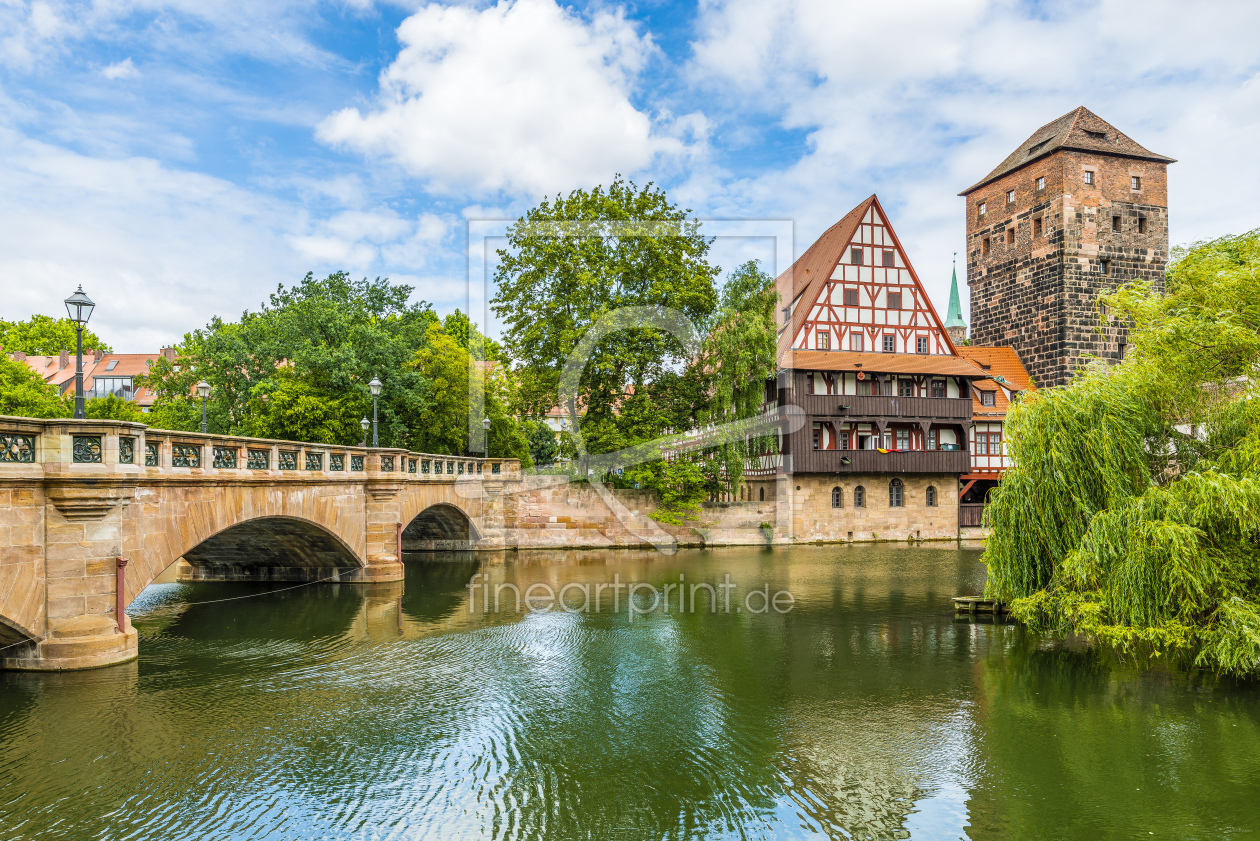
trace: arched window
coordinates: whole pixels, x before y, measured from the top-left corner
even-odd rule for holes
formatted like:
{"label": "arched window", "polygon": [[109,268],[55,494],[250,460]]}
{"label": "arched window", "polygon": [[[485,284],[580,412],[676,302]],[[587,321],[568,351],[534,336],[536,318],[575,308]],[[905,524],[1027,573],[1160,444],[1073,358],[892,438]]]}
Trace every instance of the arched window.
{"label": "arched window", "polygon": [[765,490],[762,486],[759,490],[759,501],[765,501]]}
{"label": "arched window", "polygon": [[837,486],[833,488],[831,495],[832,501],[832,507],[838,509],[843,507],[843,496],[841,488]]}
{"label": "arched window", "polygon": [[889,507],[904,507],[904,487],[901,479],[892,479],[889,485]]}
{"label": "arched window", "polygon": [[853,490],[853,504],[855,508],[860,508],[865,507],[865,492],[864,487],[859,485]]}
{"label": "arched window", "polygon": [[928,486],[925,495],[926,505],[930,507],[935,507],[937,504],[937,492],[935,486]]}

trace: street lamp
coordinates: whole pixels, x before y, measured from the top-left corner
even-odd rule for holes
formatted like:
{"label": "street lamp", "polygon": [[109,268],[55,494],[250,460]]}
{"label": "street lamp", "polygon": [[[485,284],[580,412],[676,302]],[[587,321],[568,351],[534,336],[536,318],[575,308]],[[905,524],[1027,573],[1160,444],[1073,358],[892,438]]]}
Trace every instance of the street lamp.
{"label": "street lamp", "polygon": [[77,419],[85,419],[85,403],[83,387],[82,342],[82,332],[94,309],[95,304],[87,297],[80,284],[77,291],[64,301],[70,320],[75,323],[77,335],[76,353],[75,402],[73,417]]}
{"label": "street lamp", "polygon": [[206,401],[210,393],[211,389],[210,385],[203,379],[196,385],[196,390],[201,399],[202,418],[201,421],[201,432],[205,435],[207,428]]}
{"label": "street lamp", "polygon": [[378,378],[374,377],[369,383],[369,387],[373,400],[372,439],[372,445],[374,448],[379,446],[378,410],[377,411],[378,399],[383,384]]}
{"label": "street lamp", "polygon": [[483,418],[482,425],[485,432],[485,438],[483,444],[483,458],[488,458],[489,442],[490,442],[489,435],[491,424],[491,419],[487,416]]}
{"label": "street lamp", "polygon": [[367,441],[367,434],[370,427],[371,423],[365,416],[360,423],[361,428],[363,432],[363,440],[361,446],[366,447]]}

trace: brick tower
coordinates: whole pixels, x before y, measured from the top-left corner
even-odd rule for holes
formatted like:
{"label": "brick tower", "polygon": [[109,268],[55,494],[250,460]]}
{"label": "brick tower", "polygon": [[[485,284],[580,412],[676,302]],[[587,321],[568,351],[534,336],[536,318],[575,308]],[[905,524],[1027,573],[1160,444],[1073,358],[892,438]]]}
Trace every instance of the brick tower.
{"label": "brick tower", "polygon": [[1063,385],[1092,356],[1115,362],[1122,358],[1128,335],[1124,327],[1107,326],[1100,334],[1096,300],[1098,294],[1135,278],[1149,279],[1161,290],[1169,249],[1166,166],[1175,160],[1149,151],[1085,108],[1080,107],[1034,132],[1017,150],[978,183],[959,194],[967,199],[967,281],[971,291],[971,339],[976,346],[1013,346],[1039,387]]}

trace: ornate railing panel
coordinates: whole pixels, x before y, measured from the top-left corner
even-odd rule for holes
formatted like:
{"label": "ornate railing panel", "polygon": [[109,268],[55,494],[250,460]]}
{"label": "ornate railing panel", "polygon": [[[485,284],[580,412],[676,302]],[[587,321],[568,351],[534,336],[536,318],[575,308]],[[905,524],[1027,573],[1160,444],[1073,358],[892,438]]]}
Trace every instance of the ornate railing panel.
{"label": "ornate railing panel", "polygon": [[73,436],[73,453],[72,457],[74,463],[102,463],[102,449],[101,436]]}
{"label": "ornate railing panel", "polygon": [[258,449],[247,449],[247,468],[253,470],[269,470],[270,451]]}
{"label": "ornate railing panel", "polygon": [[323,453],[315,453],[307,452],[305,455],[305,469],[308,471],[322,471],[323,467]]}
{"label": "ornate railing panel", "polygon": [[120,464],[134,464],[135,452],[135,437],[119,436],[119,455],[118,459]]}
{"label": "ornate railing panel", "polygon": [[351,471],[364,471],[364,456],[360,455],[351,455]]}
{"label": "ornate railing panel", "polygon": [[345,470],[345,454],[331,454],[329,457],[329,471],[340,472]]}
{"label": "ornate railing panel", "polygon": [[200,445],[174,443],[172,447],[172,467],[200,468],[202,455]]}
{"label": "ornate railing panel", "polygon": [[145,442],[145,466],[150,467],[155,467],[160,466],[160,459],[159,444],[156,442]]}
{"label": "ornate railing panel", "polygon": [[0,463],[33,463],[35,459],[35,437],[30,435],[0,434]]}
{"label": "ornate railing panel", "polygon": [[282,451],[279,452],[278,463],[279,470],[297,470],[297,451]]}
{"label": "ornate railing panel", "polygon": [[237,466],[237,449],[228,447],[213,447],[213,466],[217,469],[235,469]]}

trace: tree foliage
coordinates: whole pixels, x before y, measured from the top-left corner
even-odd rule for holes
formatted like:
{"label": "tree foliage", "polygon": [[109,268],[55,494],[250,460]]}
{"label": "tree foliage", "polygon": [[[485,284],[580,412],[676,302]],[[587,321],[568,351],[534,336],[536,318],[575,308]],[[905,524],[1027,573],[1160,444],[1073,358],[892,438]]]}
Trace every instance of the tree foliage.
{"label": "tree foliage", "polygon": [[100,397],[88,398],[85,403],[85,416],[90,419],[104,419],[146,423],[147,419],[135,402],[113,394]]}
{"label": "tree foliage", "polygon": [[72,414],[73,402],[60,396],[56,387],[47,383],[25,363],[11,359],[7,354],[0,354],[0,415],[44,418],[67,417]]}
{"label": "tree foliage", "polygon": [[1104,299],[1106,316],[1131,320],[1133,348],[1120,366],[1092,369],[1062,389],[1038,392],[1009,412],[1008,433],[1014,464],[994,493],[985,515],[992,532],[984,557],[989,567],[988,593],[1011,603],[1014,614],[1038,627],[1083,633],[1102,643],[1153,656],[1175,655],[1223,672],[1242,674],[1260,671],[1260,355],[1260,231],[1179,249],[1167,275],[1167,293],[1161,296],[1144,283],[1131,283]]}
{"label": "tree foliage", "polygon": [[[24,321],[10,322],[0,320],[0,347],[6,352],[23,352],[29,355],[58,355],[63,349],[75,354],[77,345],[76,324],[65,317],[57,318],[36,314]],[[89,329],[83,328],[83,346],[85,351],[91,349],[103,352],[112,352],[111,348]]]}

